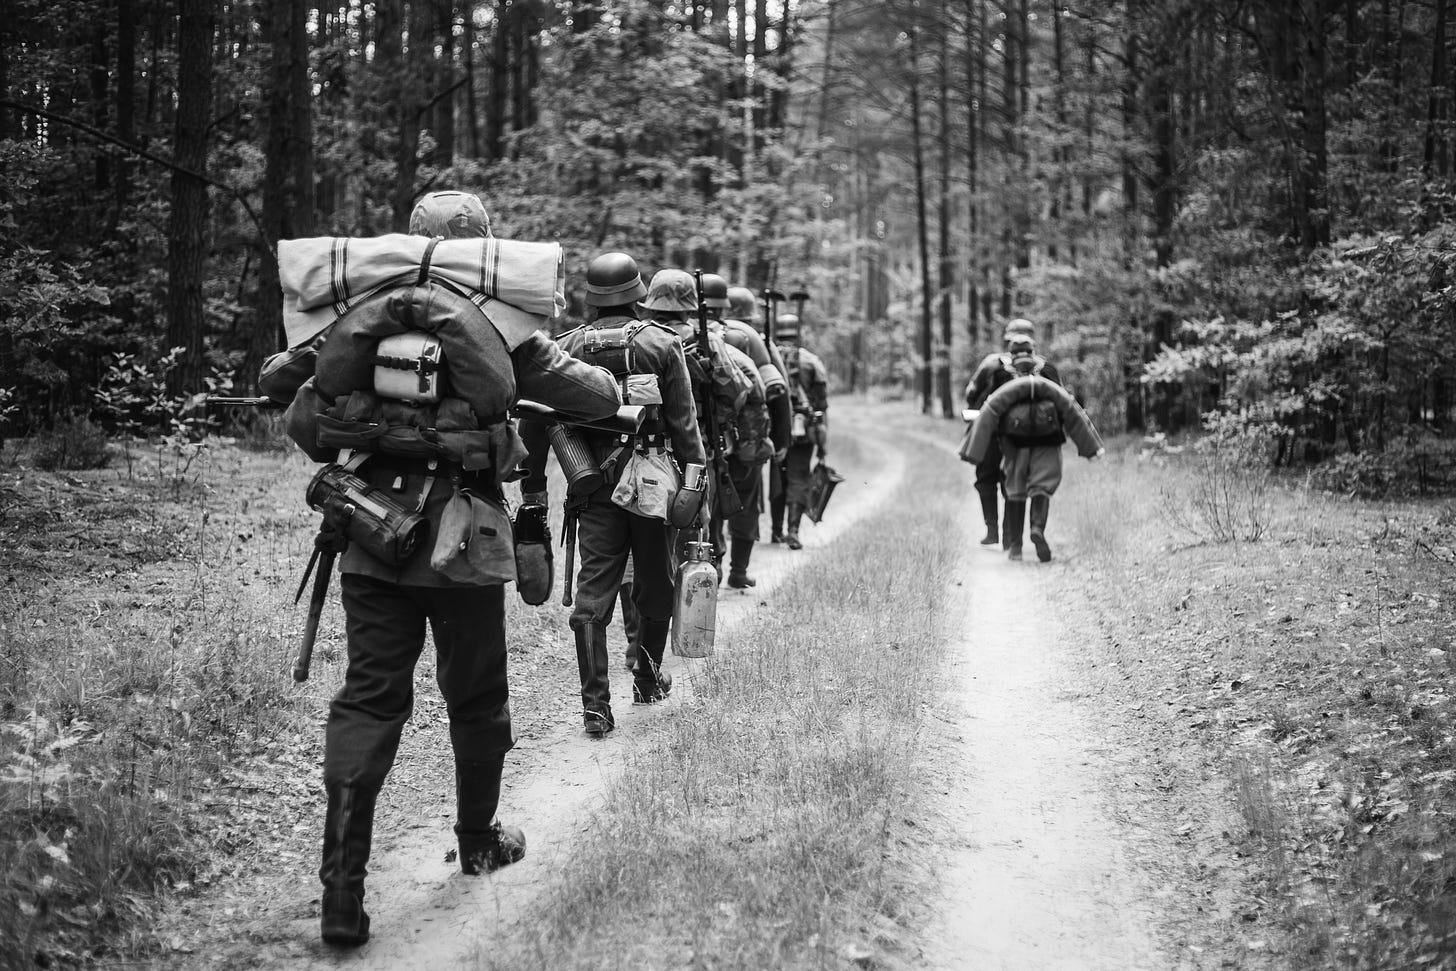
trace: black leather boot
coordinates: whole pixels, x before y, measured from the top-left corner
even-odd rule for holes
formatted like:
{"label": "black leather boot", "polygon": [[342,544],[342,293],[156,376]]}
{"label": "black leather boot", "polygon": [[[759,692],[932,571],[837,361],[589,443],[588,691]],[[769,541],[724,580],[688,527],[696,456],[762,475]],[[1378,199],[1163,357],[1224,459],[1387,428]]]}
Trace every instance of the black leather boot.
{"label": "black leather boot", "polygon": [[498,806],[505,752],[497,752],[478,762],[456,760],[457,820],[454,830],[457,837],[461,870],[468,875],[487,873],[523,859],[526,848],[524,835],[519,829],[502,825],[495,817]]}
{"label": "black leather boot", "polygon": [[789,549],[798,550],[802,548],[802,543],[799,538],[799,528],[805,507],[798,503],[790,503],[787,507],[787,531],[785,535],[785,542]]}
{"label": "black leather boot", "polygon": [[670,621],[649,621],[644,619],[641,623],[641,642],[634,674],[634,702],[648,704],[665,699],[670,693],[673,679],[661,667],[670,630]]}
{"label": "black leather boot", "polygon": [[1006,501],[1005,518],[1005,530],[1003,536],[1003,542],[1007,543],[1008,559],[1018,561],[1023,558],[1023,548],[1022,539],[1024,530],[1026,514],[1026,500],[1008,500]]}
{"label": "black leather boot", "polygon": [[586,624],[574,631],[580,678],[584,729],[594,737],[603,737],[614,729],[615,725],[610,706],[610,691],[608,669],[609,660],[605,627],[593,624]]}
{"label": "black leather boot", "polygon": [[991,484],[989,488],[977,487],[983,518],[986,528],[986,535],[981,541],[981,545],[994,546],[1000,542],[1000,534],[998,528],[998,515],[997,488],[995,484]]}
{"label": "black leather boot", "polygon": [[1029,502],[1030,538],[1037,552],[1038,561],[1047,562],[1052,559],[1052,552],[1045,538],[1045,532],[1049,511],[1049,495],[1031,495]]}
{"label": "black leather boot", "polygon": [[727,579],[727,583],[730,588],[741,589],[756,586],[756,581],[746,573],[754,544],[753,540],[734,537],[731,541],[730,568]]}
{"label": "black leather boot", "polygon": [[320,877],[323,887],[321,902],[321,937],[324,942],[332,945],[350,947],[364,944],[369,938],[370,919],[363,908],[364,884],[372,839],[372,826],[378,790],[356,785],[336,785],[327,788],[327,805]]}

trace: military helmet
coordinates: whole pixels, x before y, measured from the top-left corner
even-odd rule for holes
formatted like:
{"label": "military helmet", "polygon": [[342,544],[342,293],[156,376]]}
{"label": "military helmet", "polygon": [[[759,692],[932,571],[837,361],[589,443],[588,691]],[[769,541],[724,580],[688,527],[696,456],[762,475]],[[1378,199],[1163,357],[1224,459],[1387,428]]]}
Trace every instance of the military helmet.
{"label": "military helmet", "polygon": [[728,307],[729,313],[732,318],[752,323],[757,319],[757,301],[753,293],[749,288],[741,286],[730,286],[727,291]]}
{"label": "military helmet", "polygon": [[427,194],[416,203],[409,220],[409,234],[449,238],[483,238],[492,236],[488,213],[479,197],[471,193],[456,191],[440,191]]}
{"label": "military helmet", "polygon": [[634,303],[640,300],[648,293],[643,284],[638,267],[633,258],[624,253],[612,252],[598,255],[590,262],[586,274],[586,305],[597,307],[620,306]]}
{"label": "military helmet", "polygon": [[720,275],[712,273],[703,273],[702,279],[703,305],[710,308],[726,309],[730,306],[727,281]]}
{"label": "military helmet", "polygon": [[1015,335],[1023,335],[1035,339],[1035,327],[1029,320],[1022,318],[1016,318],[1007,323],[1003,336],[1003,341],[1010,342]]}
{"label": "military helmet", "polygon": [[797,314],[789,313],[784,313],[777,316],[775,322],[774,335],[776,339],[797,340],[800,335],[800,320]]}
{"label": "military helmet", "polygon": [[695,281],[692,276],[683,270],[670,268],[657,271],[647,289],[647,295],[641,302],[643,307],[651,310],[672,311],[695,311],[698,306]]}

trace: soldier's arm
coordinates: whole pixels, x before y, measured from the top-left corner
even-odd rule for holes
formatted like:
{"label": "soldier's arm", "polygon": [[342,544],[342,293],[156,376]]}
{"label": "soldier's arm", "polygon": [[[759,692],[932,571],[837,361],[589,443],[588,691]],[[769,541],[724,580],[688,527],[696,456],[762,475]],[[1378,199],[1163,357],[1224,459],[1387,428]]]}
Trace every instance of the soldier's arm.
{"label": "soldier's arm", "polygon": [[528,455],[524,465],[527,473],[521,484],[523,494],[544,493],[548,485],[547,473],[548,455],[550,450],[546,424],[536,420],[523,418],[518,421],[518,431],[528,451]]}
{"label": "soldier's arm", "polygon": [[1043,365],[1040,374],[1044,377],[1060,386],[1062,385],[1058,370],[1052,363],[1048,362]]}
{"label": "soldier's arm", "polygon": [[682,465],[693,464],[706,465],[705,450],[699,430],[692,386],[681,341],[674,338],[662,343],[661,366],[658,372],[664,422],[677,459]]}
{"label": "soldier's arm", "polygon": [[1000,367],[999,355],[992,354],[987,356],[979,363],[966,387],[965,396],[967,406],[972,409],[981,407],[992,390],[992,379],[995,373]]}
{"label": "soldier's arm", "polygon": [[810,366],[809,370],[812,376],[806,387],[811,407],[816,411],[823,412],[828,409],[828,380],[827,369],[820,358],[813,354],[809,359]]}
{"label": "soldier's arm", "polygon": [[560,412],[566,417],[582,421],[598,420],[614,415],[622,402],[616,381],[606,371],[569,356],[554,341],[539,332],[517,347],[512,354],[516,375],[518,397],[536,401]]}

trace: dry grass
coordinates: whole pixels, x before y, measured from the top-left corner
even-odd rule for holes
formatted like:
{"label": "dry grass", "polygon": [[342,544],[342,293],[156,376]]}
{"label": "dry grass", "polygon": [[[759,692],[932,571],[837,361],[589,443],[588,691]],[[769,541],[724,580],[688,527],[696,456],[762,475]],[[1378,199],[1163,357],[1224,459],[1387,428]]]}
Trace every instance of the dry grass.
{"label": "dry grass", "polygon": [[[296,741],[300,698],[281,675],[297,634],[284,575],[301,555],[303,509],[239,511],[232,503],[267,502],[274,478],[304,475],[281,459],[250,470],[204,455],[185,491],[177,489],[176,467],[167,462],[45,474],[14,465],[4,471],[4,542],[16,552],[0,590],[0,916],[0,967],[29,967],[116,956],[144,944],[144,926],[161,893],[210,881],[225,873],[239,839],[268,839],[266,830],[220,835],[214,828],[228,812],[209,813],[203,808],[216,801],[240,810],[269,796],[247,781]],[[212,489],[226,487],[230,505],[214,508]]]}
{"label": "dry grass", "polygon": [[[959,535],[949,512],[961,499],[954,469],[940,462],[937,473],[908,480],[901,495],[870,521],[835,540],[834,549],[771,593],[768,608],[734,631],[699,673],[694,700],[666,714],[662,738],[639,749],[596,807],[596,824],[567,871],[538,904],[534,942],[480,956],[481,966],[504,968],[830,968],[893,955],[915,896],[906,892],[896,832],[917,796],[916,735],[920,731],[925,679],[940,665],[937,610]],[[835,465],[850,475],[873,458],[836,441]],[[912,502],[929,514],[904,517]]]}
{"label": "dry grass", "polygon": [[1267,903],[1259,917],[1285,936],[1285,966],[1296,969],[1456,967],[1456,813],[1451,809],[1456,791],[1456,715],[1450,699],[1453,554],[1456,535],[1448,505],[1361,503],[1318,493],[1295,481],[1270,488],[1261,482],[1221,481],[1231,509],[1261,505],[1262,538],[1205,536],[1187,546],[1188,534],[1169,530],[1161,497],[1182,494],[1206,471],[1174,458],[1142,458],[1129,448],[1089,474],[1067,504],[1077,545],[1089,558],[1081,577],[1108,633],[1115,664],[1133,692],[1168,700],[1167,728],[1212,753],[1242,812],[1246,831],[1232,836],[1236,850],[1259,861]]}

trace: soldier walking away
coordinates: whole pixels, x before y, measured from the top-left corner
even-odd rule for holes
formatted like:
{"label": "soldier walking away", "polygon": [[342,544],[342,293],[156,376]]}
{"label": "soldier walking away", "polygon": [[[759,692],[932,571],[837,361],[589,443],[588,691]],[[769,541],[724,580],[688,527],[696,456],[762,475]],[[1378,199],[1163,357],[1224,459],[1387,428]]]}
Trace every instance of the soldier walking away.
{"label": "soldier walking away", "polygon": [[[978,410],[995,390],[1015,377],[1011,364],[1010,342],[1016,337],[1023,336],[1035,339],[1034,326],[1028,319],[1016,318],[1007,323],[1003,336],[1004,351],[986,355],[977,366],[965,390],[965,398],[968,409]],[[998,530],[998,491],[1004,494],[1001,446],[998,438],[993,437],[985,455],[975,466],[975,488],[979,497],[986,533],[981,541],[982,545],[993,546],[1000,542],[1004,548],[1009,548],[1010,540],[1004,527]],[[1060,383],[1058,372],[1051,363],[1044,363],[1040,373],[1049,380]],[[1008,499],[1006,514],[1010,516],[1012,508]]]}
{"label": "soldier walking away", "polygon": [[982,458],[995,438],[1000,436],[1007,505],[1008,559],[1022,560],[1022,540],[1028,501],[1030,505],[1030,537],[1041,562],[1051,561],[1052,553],[1045,536],[1051,498],[1060,484],[1062,473],[1061,447],[1070,437],[1082,457],[1096,460],[1106,451],[1095,427],[1070,392],[1045,376],[1048,364],[1035,353],[1034,340],[1018,334],[1010,343],[1012,377],[987,398],[972,428],[968,451],[973,461]]}
{"label": "soldier walking away", "polygon": [[[716,332],[722,336],[730,355],[753,387],[730,429],[728,469],[742,509],[725,517],[716,513],[711,530],[716,545],[721,549],[725,523],[730,541],[728,587],[742,590],[757,584],[748,572],[752,551],[760,537],[759,524],[763,507],[763,471],[768,461],[787,452],[791,414],[786,381],[770,355],[765,342],[747,321],[723,317],[725,311],[732,312],[731,291],[723,277],[715,274],[703,274],[704,301]],[[751,291],[741,287],[739,308],[752,312],[755,304]]]}
{"label": "soldier walking away", "polygon": [[815,456],[821,462],[825,461],[827,430],[827,369],[819,357],[801,345],[800,319],[796,314],[780,314],[775,323],[774,337],[785,364],[792,410],[791,444],[778,471],[781,486],[771,498],[772,542],[784,542],[792,551],[803,548],[798,533],[802,517],[809,500],[811,464]]}
{"label": "soldier walking away", "polygon": [[[616,728],[610,698],[607,631],[630,555],[633,573],[631,596],[636,615],[637,638],[633,674],[635,703],[652,703],[669,696],[673,679],[661,668],[670,631],[674,592],[665,504],[653,514],[621,505],[623,479],[635,461],[674,462],[680,474],[688,466],[702,467],[706,460],[697,424],[688,367],[681,342],[671,327],[639,319],[636,303],[646,297],[643,306],[662,306],[666,298],[644,288],[636,262],[627,253],[611,252],[593,258],[586,273],[586,302],[593,316],[587,324],[556,337],[563,350],[585,364],[609,373],[621,390],[624,403],[646,407],[640,431],[630,436],[585,429],[580,431],[603,475],[601,485],[583,500],[568,505],[568,514],[575,517],[580,560],[571,619],[578,659],[585,732],[599,739]],[[531,451],[523,490],[538,496],[546,490],[547,432],[535,422],[521,422]],[[683,490],[679,501],[688,505],[687,519],[695,517],[704,495]]]}
{"label": "soldier walking away", "polygon": [[[698,311],[697,285],[692,275],[680,269],[669,268],[658,271],[653,277],[641,306],[650,312],[652,321],[673,329],[682,342],[690,376],[699,430],[709,469],[713,505],[703,512],[707,518],[725,502],[731,473],[727,468],[728,434],[748,400],[752,386],[740,367],[734,363],[722,335],[709,327],[707,346],[703,347],[698,322],[689,317]],[[690,534],[680,531],[674,541],[675,562],[681,559],[680,553]],[[722,547],[714,543],[713,561],[721,573]],[[713,541],[710,529],[704,540]]]}
{"label": "soldier walking away", "polygon": [[[341,594],[347,629],[348,665],[327,717],[323,772],[327,801],[322,850],[321,937],[332,946],[357,946],[368,940],[370,921],[362,903],[377,797],[391,768],[414,698],[414,673],[429,627],[436,648],[438,684],[447,706],[455,767],[459,861],[465,874],[487,873],[525,855],[524,834],[496,819],[505,755],[514,745],[509,705],[503,583],[514,577],[514,559],[501,489],[525,449],[505,415],[519,394],[584,421],[612,416],[620,404],[616,386],[606,375],[568,357],[540,331],[513,329],[422,268],[419,279],[360,302],[336,322],[319,348],[317,372],[296,395],[286,417],[288,433],[315,461],[338,462],[373,488],[369,494],[424,518],[428,532],[422,548],[400,562],[382,559],[377,545],[352,537],[341,556]],[[440,341],[440,365],[452,379],[437,400],[395,400],[376,366],[380,338],[403,328]],[[440,192],[420,200],[409,223],[413,235],[456,238],[489,236],[489,221],[480,199],[468,193]],[[409,442],[466,414],[496,417],[463,428],[436,452],[407,448]],[[466,509],[466,536],[490,523],[506,541],[495,545],[457,545],[444,523]]]}

